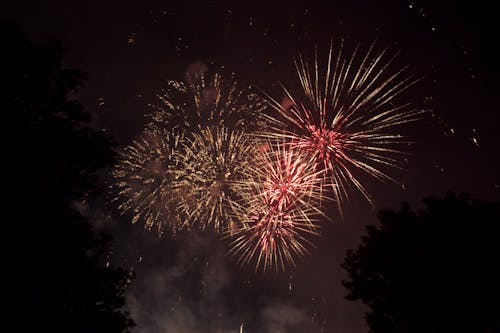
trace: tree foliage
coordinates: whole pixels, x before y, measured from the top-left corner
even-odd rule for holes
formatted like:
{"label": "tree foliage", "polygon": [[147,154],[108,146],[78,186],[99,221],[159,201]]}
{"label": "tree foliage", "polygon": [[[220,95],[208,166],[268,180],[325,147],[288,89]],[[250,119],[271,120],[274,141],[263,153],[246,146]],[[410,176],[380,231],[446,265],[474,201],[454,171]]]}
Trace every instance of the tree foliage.
{"label": "tree foliage", "polygon": [[425,209],[415,214],[406,203],[399,212],[391,210],[382,211],[379,215],[380,225],[367,227],[367,234],[357,249],[349,251],[342,266],[348,272],[348,279],[343,282],[349,291],[347,298],[351,300],[360,300],[370,308],[366,318],[371,332],[500,332],[500,203],[490,203],[470,200],[467,196],[449,195],[443,199],[429,198],[424,200]]}
{"label": "tree foliage", "polygon": [[4,200],[6,204],[3,219],[3,271],[7,281],[4,305],[8,305],[7,326],[18,332],[125,332],[134,324],[123,308],[125,287],[130,281],[129,273],[119,268],[102,266],[102,261],[107,241],[93,232],[87,220],[75,206],[76,202],[84,202],[89,195],[98,189],[97,172],[113,163],[114,155],[109,139],[103,133],[92,128],[90,115],[76,99],[76,90],[86,78],[84,72],[63,68],[63,49],[60,43],[52,41],[42,45],[33,45],[13,23],[0,21],[0,40],[2,44],[0,55],[0,108],[6,124],[3,129]]}

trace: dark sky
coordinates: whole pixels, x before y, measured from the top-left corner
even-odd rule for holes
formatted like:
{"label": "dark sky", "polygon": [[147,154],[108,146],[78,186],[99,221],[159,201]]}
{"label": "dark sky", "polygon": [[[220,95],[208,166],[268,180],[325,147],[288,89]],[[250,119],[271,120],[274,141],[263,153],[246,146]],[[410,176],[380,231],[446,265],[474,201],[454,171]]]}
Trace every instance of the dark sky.
{"label": "dark sky", "polygon": [[362,305],[344,300],[345,290],[341,284],[344,274],[339,266],[347,248],[355,248],[365,224],[376,223],[376,209],[397,208],[403,200],[418,208],[421,197],[432,195],[443,196],[447,190],[470,193],[476,198],[492,200],[500,197],[499,111],[498,78],[500,71],[495,10],[486,0],[460,4],[455,1],[136,1],[111,2],[97,1],[16,1],[0,5],[0,16],[17,22],[33,40],[60,39],[68,49],[66,66],[82,69],[90,73],[90,78],[78,96],[96,117],[96,126],[107,130],[121,146],[128,144],[143,128],[145,117],[166,79],[181,79],[188,65],[199,60],[225,75],[235,74],[240,82],[271,91],[279,81],[293,86],[296,82],[292,59],[300,53],[312,56],[316,45],[320,56],[327,53],[330,41],[345,38],[347,46],[369,45],[376,39],[377,46],[399,54],[395,67],[408,65],[411,73],[423,78],[407,97],[416,105],[429,107],[433,110],[419,122],[403,130],[414,140],[405,170],[391,173],[401,184],[379,183],[368,179],[366,185],[375,198],[376,208],[372,207],[357,194],[345,205],[345,218],[325,225],[314,249],[290,272],[279,274],[254,274],[251,269],[239,266],[225,256],[225,243],[206,233],[180,235],[174,240],[168,238],[160,239],[116,214],[106,204],[97,204],[92,209],[96,224],[114,235],[112,261],[125,266],[133,266],[137,276],[129,295],[129,306],[138,325],[134,332],[239,332],[243,322],[243,332],[366,332]]}

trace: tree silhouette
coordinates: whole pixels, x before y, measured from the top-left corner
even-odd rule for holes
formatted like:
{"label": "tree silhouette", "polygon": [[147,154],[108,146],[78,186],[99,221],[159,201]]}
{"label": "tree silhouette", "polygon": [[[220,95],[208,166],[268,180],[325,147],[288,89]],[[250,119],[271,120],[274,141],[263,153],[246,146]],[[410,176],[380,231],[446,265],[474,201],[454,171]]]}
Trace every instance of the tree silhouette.
{"label": "tree silhouette", "polygon": [[379,213],[380,226],[367,226],[367,233],[356,251],[349,250],[342,266],[348,273],[348,278],[343,284],[350,290],[347,299],[360,300],[370,308],[366,318],[371,332],[500,332],[500,203],[490,203],[479,201],[472,201],[465,195],[458,197],[452,194],[443,199],[428,198],[424,200],[425,208],[416,215],[406,203],[399,212],[388,210]]}
{"label": "tree silhouette", "polygon": [[83,72],[62,68],[64,50],[58,42],[52,41],[40,46],[31,44],[13,23],[0,20],[0,38],[2,45],[0,56],[0,108],[4,120],[2,154],[4,175],[2,185],[5,206],[2,221],[3,275],[6,280],[3,304],[9,306],[2,326],[18,332],[126,332],[134,323],[123,309],[125,288],[131,279],[127,272],[119,268],[102,266],[102,258],[105,251],[106,240],[95,235],[86,219],[76,207],[75,203],[84,201],[93,192],[98,191],[97,172],[113,162],[114,154],[109,140],[102,132],[92,129],[89,114],[74,97],[76,90],[86,77]]}

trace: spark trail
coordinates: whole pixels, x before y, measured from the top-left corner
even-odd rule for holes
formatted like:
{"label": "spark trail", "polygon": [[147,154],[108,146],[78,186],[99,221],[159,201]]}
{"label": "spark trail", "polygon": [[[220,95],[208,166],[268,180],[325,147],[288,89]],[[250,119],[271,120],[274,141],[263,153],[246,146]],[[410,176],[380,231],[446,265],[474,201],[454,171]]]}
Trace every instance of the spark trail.
{"label": "spark trail", "polygon": [[299,92],[293,92],[283,87],[286,101],[282,103],[270,97],[269,100],[275,112],[267,117],[272,129],[260,134],[266,137],[280,138],[296,149],[307,154],[309,161],[325,171],[323,178],[325,183],[329,183],[340,212],[342,214],[342,203],[349,198],[350,189],[355,188],[373,205],[373,199],[359,177],[359,173],[364,173],[382,181],[394,181],[386,172],[387,168],[401,168],[400,158],[403,153],[399,148],[409,140],[393,131],[399,126],[417,120],[424,111],[414,108],[409,104],[398,104],[397,97],[419,80],[406,75],[406,67],[391,74],[389,67],[395,59],[386,57],[386,51],[375,52],[373,43],[365,55],[359,55],[358,47],[350,56],[345,56],[342,43],[334,56],[332,44],[329,51],[327,65],[321,73],[317,55],[311,65],[301,55],[295,62],[301,88]]}
{"label": "spark trail", "polygon": [[308,252],[306,246],[311,244],[306,236],[317,234],[316,218],[322,214],[321,203],[324,199],[320,184],[320,178],[322,171],[318,171],[306,158],[304,154],[293,150],[287,145],[281,142],[275,143],[268,141],[260,146],[253,169],[251,180],[241,184],[240,189],[243,199],[242,204],[239,208],[239,216],[240,223],[234,233],[230,253],[236,257],[240,263],[245,264],[255,261],[256,269],[262,268],[266,270],[273,267],[285,269],[286,265],[295,266],[295,256],[302,256]]}
{"label": "spark trail", "polygon": [[232,230],[236,222],[235,218],[234,207],[241,199],[239,187],[247,181],[249,166],[254,155],[255,146],[248,135],[242,130],[231,130],[223,126],[209,127],[192,134],[191,138],[186,140],[181,153],[177,156],[179,167],[176,172],[177,177],[173,187],[187,195],[180,196],[179,207],[191,224],[196,224],[203,229],[208,226],[212,226],[218,232]]}
{"label": "spark trail", "polygon": [[172,186],[179,163],[175,156],[184,139],[184,135],[180,131],[146,130],[130,145],[124,148],[120,155],[119,161],[112,171],[114,182],[112,189],[115,194],[111,202],[118,202],[118,208],[123,214],[127,213],[131,214],[132,224],[142,220],[147,230],[156,229],[161,236],[166,229],[174,233],[185,225],[177,212],[176,203],[181,194]]}

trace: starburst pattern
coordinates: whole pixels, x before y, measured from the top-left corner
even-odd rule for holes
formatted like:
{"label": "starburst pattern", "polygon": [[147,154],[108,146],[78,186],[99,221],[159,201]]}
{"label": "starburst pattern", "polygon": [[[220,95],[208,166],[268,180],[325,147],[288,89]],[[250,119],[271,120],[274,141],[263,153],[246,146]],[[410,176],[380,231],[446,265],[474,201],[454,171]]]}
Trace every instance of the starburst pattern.
{"label": "starburst pattern", "polygon": [[116,195],[111,202],[118,202],[118,208],[123,214],[127,213],[131,214],[132,224],[141,220],[145,225],[146,230],[155,229],[161,234],[167,229],[174,233],[183,226],[182,220],[177,213],[176,202],[183,194],[172,186],[178,166],[178,160],[174,157],[181,146],[184,139],[182,131],[146,130],[130,145],[124,148],[120,155],[119,161],[113,170],[114,184],[112,188]]}
{"label": "starburst pattern", "polygon": [[220,232],[232,229],[235,222],[234,218],[233,207],[240,198],[237,187],[246,181],[248,166],[254,154],[254,146],[247,134],[241,130],[231,130],[223,126],[216,126],[203,129],[198,132],[192,133],[192,138],[186,140],[183,150],[177,157],[179,167],[176,172],[177,177],[174,186],[184,194],[179,200],[179,207],[191,224],[198,224],[202,229],[212,225],[215,230]]}
{"label": "starburst pattern", "polygon": [[[281,102],[270,97],[264,102],[247,88],[240,89],[235,81],[223,81],[220,75],[207,76],[204,70],[191,71],[182,82],[170,80],[141,137],[123,151],[120,161],[114,170],[116,196],[121,212],[132,214],[132,222],[143,220],[148,229],[155,227],[161,233],[168,228],[173,232],[181,228],[210,228],[231,238],[230,253],[242,264],[254,263],[257,269],[285,268],[295,265],[296,258],[307,254],[311,236],[318,235],[319,221],[327,219],[323,210],[328,200],[336,200],[341,214],[343,201],[347,199],[352,188],[356,188],[373,204],[372,199],[359,174],[366,174],[383,181],[392,180],[385,169],[399,167],[400,145],[409,139],[393,132],[398,126],[417,120],[423,111],[397,101],[402,93],[417,81],[406,75],[406,69],[391,73],[389,69],[394,58],[387,59],[386,51],[376,52],[373,44],[364,56],[356,49],[352,55],[345,56],[342,44],[335,56],[331,46],[325,70],[321,72],[317,55],[312,65],[301,56],[295,61],[301,88],[295,91],[284,88],[285,99]],[[270,105],[273,111],[269,113],[260,112]]]}
{"label": "starburst pattern", "polygon": [[267,269],[274,266],[285,269],[286,264],[295,265],[294,257],[303,255],[307,252],[306,245],[310,243],[305,236],[316,233],[317,226],[315,217],[322,215],[321,206],[323,198],[319,178],[322,172],[317,170],[312,164],[308,163],[305,155],[290,149],[288,145],[281,143],[274,144],[268,142],[261,145],[253,169],[249,172],[253,176],[239,187],[243,200],[238,213],[240,223],[235,231],[230,252],[242,263],[255,262],[257,268],[261,267]]}
{"label": "starburst pattern", "polygon": [[399,160],[401,152],[397,147],[409,140],[393,131],[397,126],[417,120],[423,111],[413,108],[408,104],[399,104],[396,100],[401,93],[418,81],[406,75],[406,68],[391,74],[388,67],[395,58],[386,59],[386,51],[376,52],[373,44],[364,56],[359,56],[357,48],[351,56],[345,57],[342,44],[336,57],[331,46],[326,69],[321,76],[317,55],[312,66],[303,57],[299,57],[295,63],[302,90],[296,93],[284,88],[285,102],[281,103],[270,97],[270,103],[277,112],[269,117],[272,129],[263,134],[267,137],[280,137],[288,141],[292,147],[307,153],[311,162],[326,170],[324,180],[332,185],[331,189],[342,213],[342,202],[349,197],[349,189],[356,188],[373,204],[373,200],[365,186],[360,180],[357,170],[384,181],[393,179],[385,172],[385,167],[401,167]]}
{"label": "starburst pattern", "polygon": [[153,111],[150,116],[151,120],[148,126],[155,128],[180,128],[186,131],[197,131],[212,126],[224,126],[249,130],[261,125],[263,120],[260,115],[265,106],[265,102],[259,96],[252,92],[252,87],[241,88],[235,80],[225,80],[218,74],[208,75],[201,71],[195,71],[187,74],[184,81],[168,80],[162,95],[158,95],[160,103],[156,105],[152,105]]}

